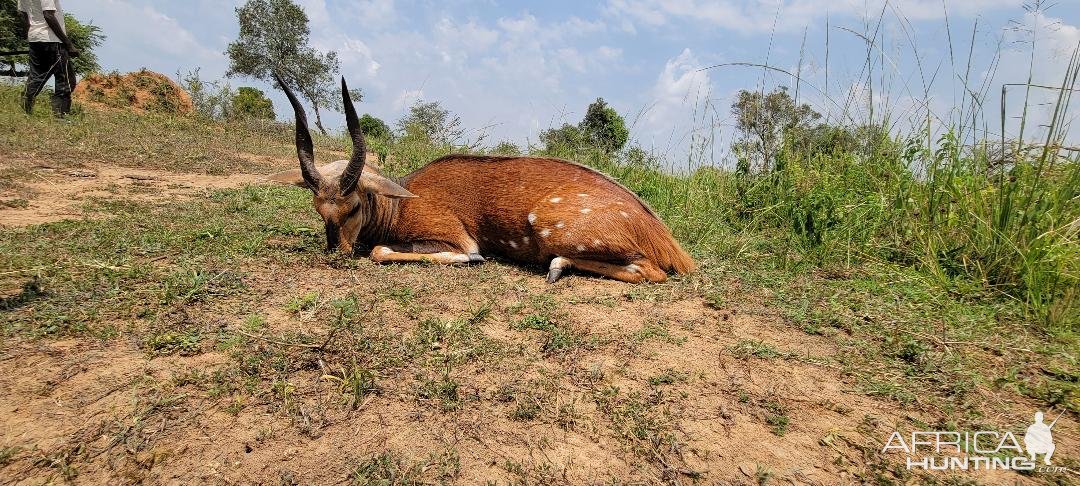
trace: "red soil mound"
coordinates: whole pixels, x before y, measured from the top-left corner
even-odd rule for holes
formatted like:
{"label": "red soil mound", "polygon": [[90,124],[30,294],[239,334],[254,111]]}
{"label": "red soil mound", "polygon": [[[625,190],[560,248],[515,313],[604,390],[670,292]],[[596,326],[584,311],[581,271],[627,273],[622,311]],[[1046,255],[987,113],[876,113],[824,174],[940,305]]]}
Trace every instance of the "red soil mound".
{"label": "red soil mound", "polygon": [[139,113],[148,112],[186,114],[192,113],[194,109],[192,101],[188,93],[168,77],[158,73],[144,69],[139,71],[125,74],[114,73],[106,74],[92,74],[81,80],[73,94],[74,99],[85,105],[126,109]]}

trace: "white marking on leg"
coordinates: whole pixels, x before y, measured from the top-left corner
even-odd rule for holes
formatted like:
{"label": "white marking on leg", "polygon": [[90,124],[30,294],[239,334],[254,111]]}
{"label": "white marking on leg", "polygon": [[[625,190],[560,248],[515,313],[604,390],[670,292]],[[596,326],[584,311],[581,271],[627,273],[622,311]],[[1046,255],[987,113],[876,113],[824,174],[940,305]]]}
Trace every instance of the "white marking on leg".
{"label": "white marking on leg", "polygon": [[551,231],[550,229],[544,229],[540,231],[539,234],[542,238],[546,238],[550,235]]}
{"label": "white marking on leg", "polygon": [[380,253],[385,255],[388,254],[395,253],[389,247],[383,246],[380,249]]}
{"label": "white marking on leg", "polygon": [[560,221],[558,221],[555,225],[556,228],[562,228],[565,226],[564,222]]}
{"label": "white marking on leg", "polygon": [[582,212],[580,213],[587,214],[593,210],[590,208],[583,208],[579,211]]}
{"label": "white marking on leg", "polygon": [[562,198],[560,197],[554,197],[550,199],[551,204],[552,203],[558,203],[562,201]]}
{"label": "white marking on leg", "polygon": [[628,264],[623,268],[627,271],[633,273],[641,273],[641,270],[639,266],[635,264]]}
{"label": "white marking on leg", "polygon": [[527,217],[529,223],[531,224],[535,223],[535,222],[537,218],[535,214],[535,213],[530,212]]}
{"label": "white marking on leg", "polygon": [[554,269],[564,269],[572,267],[572,260],[562,257],[554,257],[549,266],[549,270]]}
{"label": "white marking on leg", "polygon": [[443,261],[447,261],[453,263],[468,263],[469,259],[468,255],[454,252],[439,252],[430,255],[436,258],[443,259]]}

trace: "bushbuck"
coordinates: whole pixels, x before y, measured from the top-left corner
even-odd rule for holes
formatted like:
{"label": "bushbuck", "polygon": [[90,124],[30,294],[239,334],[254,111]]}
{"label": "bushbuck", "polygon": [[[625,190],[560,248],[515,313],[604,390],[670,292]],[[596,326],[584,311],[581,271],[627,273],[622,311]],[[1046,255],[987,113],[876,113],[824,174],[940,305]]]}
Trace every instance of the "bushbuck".
{"label": "bushbuck", "polygon": [[548,264],[547,282],[555,282],[567,269],[576,268],[630,283],[665,281],[669,272],[689,273],[695,266],[654,212],[628,189],[601,173],[570,161],[541,157],[506,157],[458,155],[443,156],[398,181],[382,176],[375,167],[365,164],[366,145],[344,78],[341,85],[346,120],[353,147],[352,158],[317,167],[305,111],[289,87],[277,78],[295,111],[296,147],[301,169],[273,175],[269,179],[309,188],[314,194],[314,207],[324,220],[328,250],[350,254],[370,247],[370,258],[377,262],[427,262],[458,264],[486,261],[483,255],[498,255],[517,262]]}

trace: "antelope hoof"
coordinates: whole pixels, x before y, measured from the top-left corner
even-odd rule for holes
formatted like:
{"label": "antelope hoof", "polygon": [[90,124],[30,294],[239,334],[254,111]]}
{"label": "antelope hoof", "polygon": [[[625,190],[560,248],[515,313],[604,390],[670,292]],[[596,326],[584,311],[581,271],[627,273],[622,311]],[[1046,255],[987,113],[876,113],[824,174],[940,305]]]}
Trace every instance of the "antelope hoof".
{"label": "antelope hoof", "polygon": [[477,253],[472,253],[468,254],[469,263],[481,263],[486,261],[486,259],[481,255]]}
{"label": "antelope hoof", "polygon": [[562,268],[551,268],[547,276],[546,280],[548,284],[553,284],[561,277],[563,270]]}

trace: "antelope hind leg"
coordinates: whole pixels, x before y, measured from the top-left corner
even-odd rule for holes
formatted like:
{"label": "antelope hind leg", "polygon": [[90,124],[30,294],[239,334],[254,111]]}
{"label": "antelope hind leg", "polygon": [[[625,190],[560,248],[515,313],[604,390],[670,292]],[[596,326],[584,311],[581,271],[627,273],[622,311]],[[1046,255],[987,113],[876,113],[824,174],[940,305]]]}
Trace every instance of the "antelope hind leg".
{"label": "antelope hind leg", "polygon": [[[429,262],[443,264],[463,264],[485,262],[484,257],[477,253],[465,253],[454,251],[439,251],[432,245],[406,244],[404,245],[381,245],[374,247],[370,255],[371,259],[378,263],[407,262]],[[433,250],[429,252],[422,252],[429,248]]]}
{"label": "antelope hind leg", "polygon": [[573,267],[629,283],[639,283],[644,281],[653,282],[664,282],[667,278],[667,274],[653,263],[645,259],[640,259],[625,265],[592,260],[578,259],[571,259],[563,257],[556,257],[551,263],[547,279],[548,283],[553,283],[560,277],[565,269]]}

